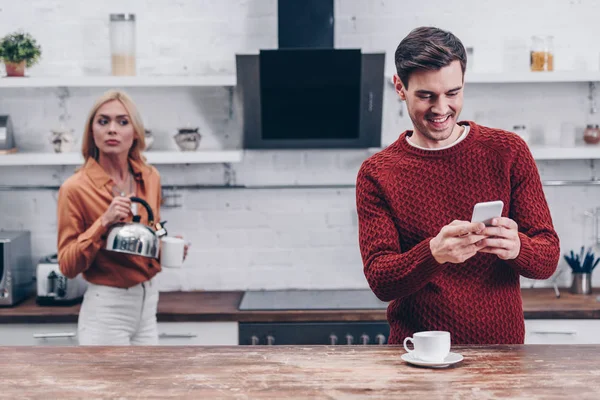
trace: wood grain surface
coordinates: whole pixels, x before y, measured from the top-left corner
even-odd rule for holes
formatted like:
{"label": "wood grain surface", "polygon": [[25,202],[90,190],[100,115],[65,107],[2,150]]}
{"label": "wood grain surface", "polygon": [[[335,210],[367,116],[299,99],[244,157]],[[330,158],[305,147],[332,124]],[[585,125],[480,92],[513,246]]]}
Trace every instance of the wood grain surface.
{"label": "wood grain surface", "polygon": [[[205,321],[273,322],[330,321],[386,321],[386,310],[315,310],[239,311],[238,307],[243,295],[242,291],[202,292],[161,292],[158,310],[158,320],[166,322]],[[565,289],[561,289],[561,297],[557,299],[553,289],[523,289],[522,294],[525,319],[581,319],[600,318],[600,303],[596,299],[597,293],[590,295],[572,295]],[[35,296],[16,306],[0,308],[0,323],[46,323],[77,322],[80,305],[64,307],[60,306],[46,307],[38,306],[35,302]]]}
{"label": "wood grain surface", "polygon": [[268,399],[496,399],[600,399],[600,346],[552,346],[548,345],[492,346],[456,346],[451,349],[465,356],[462,362],[443,369],[433,369],[413,366],[401,360],[404,349],[396,346],[345,346],[330,346],[176,347],[86,347],[64,348],[36,347],[0,347],[0,369],[2,373],[1,397],[10,398],[55,399],[87,398]]}

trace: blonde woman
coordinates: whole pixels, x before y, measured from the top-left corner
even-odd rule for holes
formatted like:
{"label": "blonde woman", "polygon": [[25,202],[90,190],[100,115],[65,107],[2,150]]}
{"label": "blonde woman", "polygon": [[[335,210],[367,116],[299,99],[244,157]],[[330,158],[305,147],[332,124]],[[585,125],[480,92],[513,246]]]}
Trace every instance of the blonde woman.
{"label": "blonde woman", "polygon": [[[155,213],[155,222],[160,220],[161,185],[158,171],[146,163],[141,153],[145,147],[143,123],[134,102],[127,94],[121,91],[109,91],[99,98],[89,113],[85,124],[82,147],[84,165],[61,185],[58,197],[58,259],[61,272],[70,279],[81,273],[89,283],[80,311],[78,323],[78,336],[80,345],[152,345],[158,343],[156,313],[159,294],[153,278],[161,269],[159,260],[104,250],[106,236],[111,225],[120,221],[129,221],[132,217],[132,203],[128,197],[134,196],[144,199]],[[141,216],[141,223],[149,223],[145,208],[140,207],[133,210]]]}

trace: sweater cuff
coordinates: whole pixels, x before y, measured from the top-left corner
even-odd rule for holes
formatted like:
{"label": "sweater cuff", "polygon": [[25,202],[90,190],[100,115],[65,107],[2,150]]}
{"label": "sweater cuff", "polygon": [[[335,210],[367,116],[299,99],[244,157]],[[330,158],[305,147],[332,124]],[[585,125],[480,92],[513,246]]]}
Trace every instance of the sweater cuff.
{"label": "sweater cuff", "polygon": [[533,265],[534,257],[534,250],[531,243],[531,238],[520,232],[519,231],[520,247],[520,251],[518,255],[515,259],[508,260],[510,264],[514,266],[518,271],[526,270]]}

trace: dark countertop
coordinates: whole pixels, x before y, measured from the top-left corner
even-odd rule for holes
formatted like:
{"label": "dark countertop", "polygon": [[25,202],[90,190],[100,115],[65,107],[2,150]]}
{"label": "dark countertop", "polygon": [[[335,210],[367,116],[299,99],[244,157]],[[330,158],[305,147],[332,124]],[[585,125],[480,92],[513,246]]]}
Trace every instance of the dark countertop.
{"label": "dark countertop", "polygon": [[399,346],[334,346],[176,347],[89,347],[63,348],[41,347],[0,347],[0,369],[2,373],[2,395],[8,398],[175,398],[296,399],[352,399],[356,398],[473,399],[507,398],[514,399],[600,399],[600,346],[544,345],[496,346],[456,346],[451,349],[463,355],[464,360],[447,368],[437,369],[415,367],[406,363],[400,357],[405,351]]}
{"label": "dark countertop", "polygon": [[[238,291],[208,292],[199,291],[195,292],[164,292],[160,294],[157,318],[159,322],[214,321],[257,322],[341,321],[386,321],[386,311],[382,309],[376,310],[293,310],[261,311],[237,310],[244,292]],[[526,319],[593,319],[600,318],[600,303],[596,299],[597,293],[589,296],[581,295],[573,295],[562,289],[560,298],[556,298],[551,288],[522,290],[524,313]],[[49,323],[76,322],[80,306],[38,306],[35,302],[35,296],[15,306],[0,308],[0,323]]]}

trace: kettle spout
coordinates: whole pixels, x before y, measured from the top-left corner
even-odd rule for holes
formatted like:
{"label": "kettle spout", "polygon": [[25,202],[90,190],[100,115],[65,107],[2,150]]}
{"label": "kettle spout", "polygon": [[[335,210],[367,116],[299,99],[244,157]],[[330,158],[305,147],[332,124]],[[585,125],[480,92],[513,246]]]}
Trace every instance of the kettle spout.
{"label": "kettle spout", "polygon": [[167,235],[167,231],[164,227],[164,223],[165,225],[167,221],[160,221],[162,222],[157,222],[155,225],[156,235],[159,239]]}

